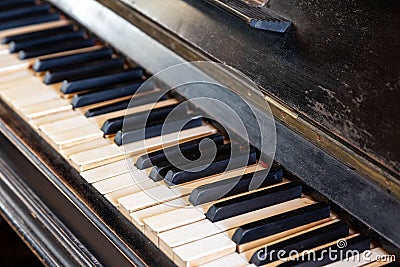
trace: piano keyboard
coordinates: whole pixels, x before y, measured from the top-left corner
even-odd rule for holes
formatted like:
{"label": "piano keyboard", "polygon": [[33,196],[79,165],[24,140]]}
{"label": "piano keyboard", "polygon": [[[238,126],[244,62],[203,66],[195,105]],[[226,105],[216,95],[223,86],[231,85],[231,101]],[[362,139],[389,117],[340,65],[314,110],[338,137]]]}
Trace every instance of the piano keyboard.
{"label": "piano keyboard", "polygon": [[[369,239],[353,229],[332,212],[328,204],[317,201],[302,193],[302,184],[285,179],[283,169],[277,165],[268,174],[254,151],[242,155],[249,158],[246,165],[224,172],[232,148],[240,150],[242,146],[234,140],[230,140],[194,111],[188,111],[184,116],[191,122],[178,135],[172,132],[162,136],[159,128],[165,118],[181,101],[169,94],[154,105],[151,96],[157,91],[156,87],[139,95],[135,93],[149,75],[142,67],[131,67],[124,58],[100,40],[93,37],[86,31],[66,19],[49,5],[27,0],[9,1],[0,1],[0,97],[44,139],[80,173],[82,177],[119,210],[125,217],[178,266],[349,266],[349,261],[330,258],[323,252],[330,248],[342,251],[356,250],[360,252],[371,249],[373,255],[388,255],[385,251],[371,243]],[[165,148],[174,155],[181,151],[188,159],[197,159],[200,155],[199,144],[204,139],[211,140],[217,149],[216,159],[202,172],[193,173],[174,167],[165,156]],[[152,109],[145,148],[141,139],[122,131],[123,120],[126,115],[134,121],[141,121],[144,113]],[[306,258],[280,258],[273,251],[287,251],[294,250],[300,252],[314,250],[319,257],[318,262]],[[247,191],[253,176],[265,179],[258,189]],[[384,266],[385,262],[353,262],[351,266]],[[134,93],[138,105],[129,108],[129,101]],[[229,187],[229,192],[222,196],[218,193]],[[344,242],[347,246],[340,247],[338,241]],[[123,148],[122,139],[129,144]],[[132,169],[126,168],[128,162]]]}

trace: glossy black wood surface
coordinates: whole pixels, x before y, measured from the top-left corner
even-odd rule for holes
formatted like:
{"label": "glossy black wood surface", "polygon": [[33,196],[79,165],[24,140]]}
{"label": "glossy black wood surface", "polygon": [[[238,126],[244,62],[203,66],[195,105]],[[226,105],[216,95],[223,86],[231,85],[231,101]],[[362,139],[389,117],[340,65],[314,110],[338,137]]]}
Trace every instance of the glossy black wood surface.
{"label": "glossy black wood surface", "polygon": [[213,58],[239,69],[267,91],[298,111],[307,119],[318,124],[385,166],[394,173],[399,173],[400,149],[400,109],[397,103],[400,98],[400,33],[397,29],[400,25],[400,3],[396,1],[373,2],[356,0],[334,1],[325,0],[287,1],[272,0],[268,2],[270,8],[293,23],[293,29],[285,34],[279,34],[253,29],[241,21],[203,1],[189,0],[168,0],[156,1],[136,0],[133,7],[166,29],[176,34],[187,42],[209,54]]}

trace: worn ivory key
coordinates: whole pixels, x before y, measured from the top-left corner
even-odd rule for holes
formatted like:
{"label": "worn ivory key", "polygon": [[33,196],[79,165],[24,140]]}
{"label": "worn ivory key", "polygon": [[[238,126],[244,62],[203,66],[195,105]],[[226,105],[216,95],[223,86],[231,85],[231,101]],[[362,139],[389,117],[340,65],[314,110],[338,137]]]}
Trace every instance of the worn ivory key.
{"label": "worn ivory key", "polygon": [[73,108],[72,107],[69,102],[63,99],[54,99],[54,100],[27,106],[22,108],[21,109],[21,113],[28,119],[33,119],[55,113],[67,110],[71,110]]}
{"label": "worn ivory key", "polygon": [[65,158],[69,159],[70,155],[76,154],[85,151],[109,145],[111,143],[106,139],[102,137],[98,137],[98,138],[87,140],[84,142],[69,147],[63,148],[59,151]]}
{"label": "worn ivory key", "polygon": [[151,180],[147,180],[138,184],[134,184],[112,192],[105,194],[104,197],[109,201],[116,207],[118,207],[118,199],[128,195],[134,194],[139,192],[143,190],[145,190],[159,186],[159,184]]}
{"label": "worn ivory key", "polygon": [[[105,194],[122,189],[129,186],[147,181],[153,181],[149,179],[148,180],[147,174],[146,172],[139,170],[133,170],[130,172],[126,173],[115,176],[108,179],[93,183],[93,185],[101,194]],[[152,183],[156,184],[154,181]]]}
{"label": "worn ivory key", "polygon": [[156,215],[168,212],[177,209],[181,208],[185,206],[189,205],[188,199],[187,197],[183,197],[183,198],[176,199],[171,201],[159,204],[145,209],[139,210],[130,214],[130,218],[134,225],[140,230],[144,233],[144,227],[145,225],[143,220],[146,218],[152,217]]}
{"label": "worn ivory key", "polygon": [[237,253],[233,253],[215,260],[199,266],[200,267],[219,267],[223,266],[236,267],[245,267],[249,266],[249,264],[247,260],[243,257]]}
{"label": "worn ivory key", "polygon": [[236,246],[225,233],[214,235],[176,248],[173,250],[174,254],[173,258],[175,265],[176,263],[179,267],[190,266],[197,266],[217,259],[231,254],[235,252]]}
{"label": "worn ivory key", "polygon": [[12,72],[17,71],[23,69],[27,69],[31,65],[31,61],[25,61],[18,59],[15,55],[11,54],[3,54],[1,55],[0,56],[0,74],[4,75],[3,74]]}

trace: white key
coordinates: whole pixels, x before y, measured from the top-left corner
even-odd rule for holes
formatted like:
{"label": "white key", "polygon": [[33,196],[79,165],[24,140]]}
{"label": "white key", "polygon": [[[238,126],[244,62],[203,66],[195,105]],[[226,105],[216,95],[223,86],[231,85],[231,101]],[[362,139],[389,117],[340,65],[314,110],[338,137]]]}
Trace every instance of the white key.
{"label": "white key", "polygon": [[130,186],[105,194],[104,197],[109,201],[116,207],[118,207],[118,199],[128,195],[134,194],[144,190],[147,190],[151,188],[159,186],[160,185],[151,180],[147,180],[139,184],[130,185]]}
{"label": "white key", "polygon": [[154,188],[131,195],[126,196],[118,199],[119,207],[122,213],[128,218],[132,212],[149,207],[178,198],[176,194],[166,186],[159,186]]}
{"label": "white key", "polygon": [[123,159],[109,164],[106,164],[102,166],[82,172],[80,173],[83,178],[90,183],[92,183],[107,179],[130,171],[130,169],[133,169],[133,164],[128,165],[127,159]]}
{"label": "white key", "polygon": [[158,237],[159,233],[185,225],[193,223],[202,220],[206,218],[202,211],[192,206],[187,206],[179,209],[164,213],[159,215],[144,219],[145,227],[145,234],[152,242],[158,246]]}
{"label": "white key", "polygon": [[97,182],[93,183],[93,186],[102,194],[106,194],[126,187],[143,182],[148,181],[155,183],[154,181],[150,180],[145,172],[138,170],[132,170],[131,172],[122,174]]}
{"label": "white key", "polygon": [[210,262],[217,259],[231,254],[235,252],[236,244],[225,234],[219,234],[197,241],[178,247],[173,249],[174,255],[174,263],[181,267],[182,266],[196,266]]}
{"label": "white key", "polygon": [[134,225],[143,232],[144,232],[144,221],[142,221],[146,218],[152,217],[156,215],[161,214],[177,209],[181,208],[185,206],[189,205],[188,198],[184,197],[160,204],[144,209],[134,212],[130,213],[130,218]]}
{"label": "white key", "polygon": [[201,267],[219,267],[223,266],[236,267],[244,267],[249,266],[249,264],[247,260],[243,257],[236,253],[233,253],[226,256],[220,258],[216,260],[210,262],[203,265],[198,266]]}

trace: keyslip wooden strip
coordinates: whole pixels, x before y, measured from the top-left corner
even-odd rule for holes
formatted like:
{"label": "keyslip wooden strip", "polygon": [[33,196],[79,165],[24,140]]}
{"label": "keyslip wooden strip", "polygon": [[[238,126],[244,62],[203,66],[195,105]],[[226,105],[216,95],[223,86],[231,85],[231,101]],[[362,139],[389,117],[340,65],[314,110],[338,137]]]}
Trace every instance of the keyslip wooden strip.
{"label": "keyslip wooden strip", "polygon": [[178,196],[166,186],[162,185],[151,189],[134,194],[123,197],[118,200],[119,208],[123,214],[129,217],[131,212],[132,212],[149,207],[178,198]]}
{"label": "keyslip wooden strip", "polygon": [[180,102],[176,99],[166,99],[168,100],[161,101],[157,103],[152,103],[139,106],[130,108],[109,113],[89,118],[89,120],[100,127],[101,127],[106,120],[118,117],[129,115],[149,110],[168,106],[179,103]]}
{"label": "keyslip wooden strip", "polygon": [[71,147],[63,148],[59,151],[65,158],[69,159],[70,155],[74,154],[93,149],[100,147],[106,146],[110,144],[107,140],[102,137],[100,137],[90,140],[85,141],[87,142],[80,143]]}
{"label": "keyslip wooden strip", "polygon": [[29,123],[33,128],[38,129],[39,129],[39,127],[45,124],[46,124],[73,117],[81,116],[82,115],[72,110],[67,110],[60,112],[51,114],[44,116],[31,120],[29,120]]}
{"label": "keyslip wooden strip", "polygon": [[108,179],[93,183],[93,186],[102,194],[106,194],[129,186],[147,181],[152,181],[154,184],[154,181],[148,178],[147,174],[145,172],[138,170],[133,170],[130,172],[119,175],[113,177]]}
{"label": "keyslip wooden strip", "polygon": [[202,220],[206,218],[202,211],[193,206],[187,206],[180,209],[175,210],[145,219],[143,220],[145,224],[145,235],[157,246],[159,246],[158,237],[159,233],[172,229],[185,225],[190,224]]}
{"label": "keyslip wooden strip", "polygon": [[160,204],[144,209],[134,212],[133,211],[130,215],[130,219],[135,226],[144,233],[144,224],[143,220],[146,218],[152,217],[156,215],[168,212],[177,209],[181,208],[185,206],[189,205],[188,199],[187,197],[183,197],[183,198],[176,199],[171,201]]}
{"label": "keyslip wooden strip", "polygon": [[236,267],[244,267],[249,266],[249,264],[247,260],[238,254],[237,253],[233,253],[228,255],[200,266],[198,267],[219,267],[223,266]]}
{"label": "keyslip wooden strip", "polygon": [[135,184],[106,194],[104,196],[108,201],[116,207],[118,207],[118,199],[128,195],[134,194],[140,192],[140,191],[149,189],[154,187],[159,186],[159,184],[151,180],[147,180],[139,184]]}
{"label": "keyslip wooden strip", "polygon": [[16,28],[9,29],[1,31],[0,32],[0,39],[2,39],[7,36],[18,35],[32,32],[37,31],[49,29],[64,26],[69,24],[70,23],[66,20],[61,19],[56,21],[43,23],[32,25],[24,26]]}
{"label": "keyslip wooden strip", "polygon": [[124,146],[124,150],[114,144],[107,146],[71,155],[72,166],[78,170],[83,171],[98,167],[105,164],[121,160],[125,157],[130,157],[141,154],[150,152],[160,148],[164,145],[167,146],[173,145],[183,141],[197,137],[206,136],[216,132],[216,129],[209,125],[203,126],[186,130],[180,132],[179,139],[172,139],[171,137],[176,137],[176,133],[170,134],[171,138],[169,135],[151,138],[146,140],[146,142],[140,141]]}
{"label": "keyslip wooden strip", "polygon": [[236,245],[229,237],[224,234],[219,234],[210,237],[181,246],[174,249],[174,263],[181,267],[186,266],[196,266],[207,263],[222,257],[226,256],[235,252]]}
{"label": "keyslip wooden strip", "polygon": [[21,108],[21,113],[28,119],[34,119],[39,117],[48,115],[54,113],[60,112],[66,110],[71,110],[72,108],[71,104],[67,101],[62,99],[57,99],[43,103],[36,104]]}
{"label": "keyslip wooden strip", "polygon": [[[173,248],[210,236],[230,230],[235,230],[242,225],[279,214],[313,204],[313,201],[305,198],[296,199],[261,209],[236,216],[214,223],[208,220],[201,222],[203,229],[199,230],[198,225],[194,224],[183,226],[163,232],[159,231],[158,235],[159,239],[158,243],[161,250],[167,254],[171,254]],[[155,226],[145,225],[145,229],[149,228],[162,229]],[[155,222],[158,216],[152,218]],[[146,223],[149,220],[145,220]]]}

